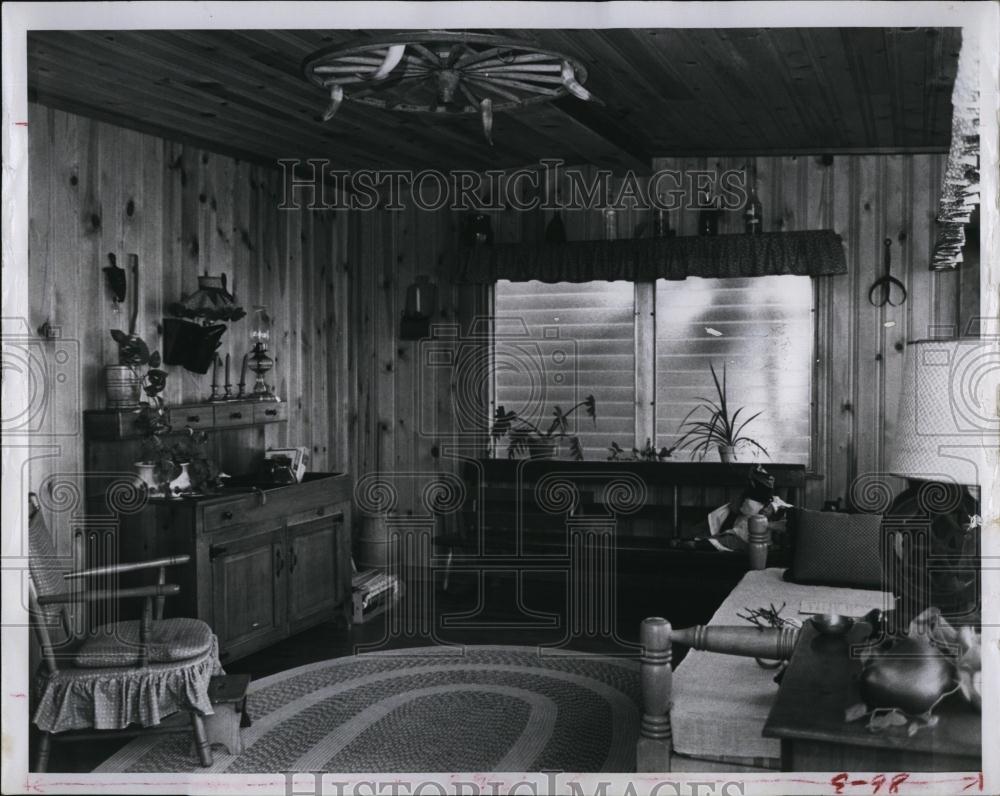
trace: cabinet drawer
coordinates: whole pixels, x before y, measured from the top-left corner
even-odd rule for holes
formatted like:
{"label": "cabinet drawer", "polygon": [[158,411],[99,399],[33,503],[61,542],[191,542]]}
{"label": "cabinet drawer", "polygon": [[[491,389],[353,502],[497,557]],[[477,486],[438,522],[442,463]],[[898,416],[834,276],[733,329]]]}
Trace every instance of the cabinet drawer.
{"label": "cabinet drawer", "polygon": [[178,430],[188,427],[195,429],[211,428],[214,424],[214,406],[206,404],[207,405],[198,405],[173,407],[169,411],[169,422],[174,429]]}
{"label": "cabinet drawer", "polygon": [[248,425],[253,422],[253,406],[245,403],[231,404],[220,403],[214,406],[214,423],[216,427],[237,426]]}
{"label": "cabinet drawer", "polygon": [[288,404],[283,402],[262,402],[253,405],[253,419],[255,423],[262,423],[277,422],[287,420],[288,414]]}
{"label": "cabinet drawer", "polygon": [[319,519],[332,518],[339,520],[343,520],[344,514],[344,509],[343,504],[326,504],[313,509],[291,513],[287,515],[287,524],[291,526]]}
{"label": "cabinet drawer", "polygon": [[256,519],[255,515],[259,507],[255,498],[240,498],[235,500],[205,506],[203,518],[205,532],[210,533],[222,529],[250,522]]}

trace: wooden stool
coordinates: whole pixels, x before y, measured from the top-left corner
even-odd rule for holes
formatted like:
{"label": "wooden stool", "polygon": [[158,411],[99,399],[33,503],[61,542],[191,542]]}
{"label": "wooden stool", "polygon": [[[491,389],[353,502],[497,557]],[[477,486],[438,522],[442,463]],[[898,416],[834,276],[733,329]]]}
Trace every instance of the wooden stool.
{"label": "wooden stool", "polygon": [[246,711],[246,692],[251,679],[250,674],[237,674],[233,675],[218,675],[211,678],[208,693],[214,711],[213,715],[203,717],[208,744],[222,744],[231,755],[239,755],[244,751],[240,732],[241,728],[251,726],[251,721]]}

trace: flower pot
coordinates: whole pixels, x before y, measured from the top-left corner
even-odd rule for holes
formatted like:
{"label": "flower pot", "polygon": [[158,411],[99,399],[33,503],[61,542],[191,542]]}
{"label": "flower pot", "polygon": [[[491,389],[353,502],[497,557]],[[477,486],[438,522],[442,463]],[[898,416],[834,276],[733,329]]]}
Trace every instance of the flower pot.
{"label": "flower pot", "polygon": [[184,493],[191,492],[192,484],[188,470],[189,466],[189,462],[182,462],[177,464],[181,469],[180,474],[169,483],[168,488],[171,497],[177,497]]}
{"label": "flower pot", "polygon": [[548,440],[541,440],[531,439],[528,444],[528,455],[530,459],[546,460],[554,458],[556,451],[556,443]]}
{"label": "flower pot", "polygon": [[138,478],[146,485],[149,497],[157,497],[162,495],[161,491],[155,477],[155,464],[151,462],[135,462],[134,464]]}
{"label": "flower pot", "polygon": [[132,367],[125,365],[112,365],[104,367],[105,379],[107,408],[130,408],[139,406],[141,392],[141,380],[139,375]]}
{"label": "flower pot", "polygon": [[722,462],[727,464],[736,462],[737,460],[735,446],[719,445],[718,449],[720,456]]}

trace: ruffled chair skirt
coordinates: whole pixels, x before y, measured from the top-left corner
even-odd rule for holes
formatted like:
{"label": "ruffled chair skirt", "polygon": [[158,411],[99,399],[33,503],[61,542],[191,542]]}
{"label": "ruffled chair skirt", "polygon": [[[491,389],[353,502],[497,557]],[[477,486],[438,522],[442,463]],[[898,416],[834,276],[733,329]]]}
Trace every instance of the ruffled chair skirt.
{"label": "ruffled chair skirt", "polygon": [[132,724],[139,724],[145,727],[156,725],[164,718],[179,711],[195,710],[204,716],[214,713],[207,693],[211,676],[224,673],[218,655],[218,643],[213,634],[210,650],[190,661],[152,664],[145,667],[88,669],[70,668],[51,673],[45,670],[39,673],[36,681],[41,697],[33,719],[39,729],[52,733],[91,728],[101,730],[123,729]]}

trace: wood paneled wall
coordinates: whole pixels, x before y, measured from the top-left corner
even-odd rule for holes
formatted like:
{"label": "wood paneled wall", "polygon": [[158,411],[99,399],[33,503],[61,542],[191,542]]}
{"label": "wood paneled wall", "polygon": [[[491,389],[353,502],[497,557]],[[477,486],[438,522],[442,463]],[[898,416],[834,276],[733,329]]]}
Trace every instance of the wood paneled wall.
{"label": "wood paneled wall", "polygon": [[[196,289],[199,273],[227,273],[243,306],[265,303],[275,320],[275,384],[292,408],[290,423],[247,435],[233,450],[248,452],[263,445],[310,444],[316,469],[392,473],[397,515],[425,514],[423,491],[430,473],[453,469],[456,458],[479,453],[476,441],[462,434],[456,412],[470,403],[455,394],[486,389],[483,374],[470,378],[463,347],[487,308],[482,291],[452,284],[440,257],[456,240],[461,216],[448,211],[280,211],[281,172],[33,104],[30,116],[30,328],[49,322],[64,339],[79,341],[80,394],[60,393],[49,423],[77,426],[80,410],[104,406],[101,367],[116,360],[108,329],[127,325],[124,313],[116,315],[101,272],[109,254],[138,253],[143,290],[138,332],[159,347],[165,305]],[[830,165],[815,157],[760,158],[756,161],[766,229],[833,228],[843,236],[850,273],[818,282],[818,357],[825,387],[817,397],[817,479],[809,484],[808,503],[848,495],[855,477],[881,469],[893,432],[906,340],[963,332],[978,310],[978,269],[936,274],[927,271],[943,157],[934,155],[837,156]],[[438,288],[437,335],[432,341],[402,341],[398,331],[407,288],[419,274],[427,274]],[[38,449],[30,480],[35,488],[51,473],[80,473],[83,462],[81,437],[53,438],[56,444]],[[881,269],[882,239],[893,238],[893,272],[909,286],[910,298],[902,307],[871,308],[866,299],[868,288]],[[539,212],[492,212],[498,242],[539,240],[548,216]],[[172,367],[165,398],[171,405],[207,397],[211,380]],[[597,238],[605,234],[599,210],[563,212],[569,239]],[[743,160],[661,159],[653,167],[682,170],[741,167]],[[232,353],[234,373],[247,347],[248,321],[243,319],[226,333],[221,354]],[[628,237],[647,216],[642,210],[619,213],[619,237]],[[670,223],[681,234],[693,234],[696,213],[675,211]],[[739,213],[729,213],[722,221],[723,232],[741,229]]]}
{"label": "wood paneled wall", "polygon": [[[161,323],[167,305],[196,290],[200,273],[226,274],[241,306],[264,304],[272,316],[275,366],[270,376],[280,396],[290,403],[290,421],[263,429],[229,433],[216,445],[223,464],[233,471],[249,470],[248,455],[266,446],[309,445],[315,470],[344,470],[349,466],[347,350],[348,332],[347,215],[346,211],[281,211],[282,172],[34,104],[29,111],[29,199],[30,329],[49,323],[62,339],[78,342],[79,391],[54,391],[55,403],[46,421],[57,428],[80,428],[82,410],[105,407],[102,367],[116,362],[117,349],[107,330],[127,327],[126,306],[117,313],[101,272],[112,251],[124,268],[127,253],[138,254],[141,291],[137,333],[162,351]],[[83,437],[52,437],[54,443],[35,450],[30,479],[35,490],[53,473],[75,478],[83,466]],[[210,394],[211,372],[203,376],[170,366],[165,398],[169,406],[203,400]],[[249,343],[249,317],[233,323],[224,335],[220,355],[231,354],[234,384]],[[55,517],[54,524],[61,551],[69,552],[68,517]]]}
{"label": "wood paneled wall", "polygon": [[[352,217],[349,269],[351,287],[352,453],[352,471],[358,476],[377,473],[390,486],[397,516],[427,517],[428,505],[423,490],[439,472],[455,472],[458,460],[482,454],[484,447],[457,431],[462,425],[457,415],[465,408],[474,411],[475,401],[455,397],[458,393],[485,389],[485,377],[469,375],[481,362],[469,360],[469,341],[477,319],[487,315],[481,288],[454,285],[442,263],[442,255],[455,244],[460,219],[449,211],[424,211],[411,206],[402,211],[356,212]],[[401,340],[400,326],[407,290],[419,275],[426,275],[437,288],[437,309],[432,319],[432,336],[422,340]]]}

